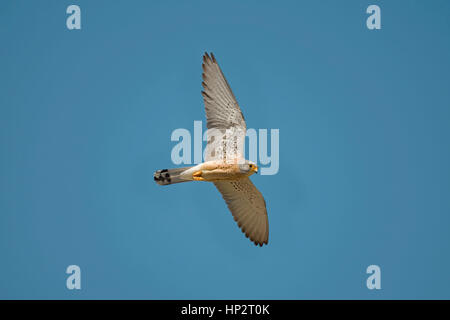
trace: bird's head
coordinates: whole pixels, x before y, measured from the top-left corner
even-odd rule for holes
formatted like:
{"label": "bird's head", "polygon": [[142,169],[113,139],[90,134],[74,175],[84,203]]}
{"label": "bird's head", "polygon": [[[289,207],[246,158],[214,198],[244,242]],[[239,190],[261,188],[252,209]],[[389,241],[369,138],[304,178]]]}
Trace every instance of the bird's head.
{"label": "bird's head", "polygon": [[245,163],[239,165],[240,172],[245,174],[250,175],[258,172],[258,166],[254,163],[250,161],[246,161]]}

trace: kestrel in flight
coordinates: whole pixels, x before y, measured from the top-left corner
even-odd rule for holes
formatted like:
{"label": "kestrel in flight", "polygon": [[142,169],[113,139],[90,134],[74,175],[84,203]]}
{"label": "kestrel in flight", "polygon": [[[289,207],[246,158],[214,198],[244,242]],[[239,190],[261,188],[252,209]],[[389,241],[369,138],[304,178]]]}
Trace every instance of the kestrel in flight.
{"label": "kestrel in flight", "polygon": [[205,53],[203,57],[202,94],[204,99],[207,122],[207,144],[205,152],[205,162],[191,167],[158,170],[154,174],[154,180],[160,185],[166,185],[183,182],[194,181],[204,181],[213,182],[223,197],[236,222],[248,238],[256,245],[261,246],[268,243],[269,230],[266,204],[262,195],[248,177],[254,173],[258,173],[258,166],[254,163],[244,159],[244,143],[246,131],[246,124],[242,112],[232,91],[213,54]]}

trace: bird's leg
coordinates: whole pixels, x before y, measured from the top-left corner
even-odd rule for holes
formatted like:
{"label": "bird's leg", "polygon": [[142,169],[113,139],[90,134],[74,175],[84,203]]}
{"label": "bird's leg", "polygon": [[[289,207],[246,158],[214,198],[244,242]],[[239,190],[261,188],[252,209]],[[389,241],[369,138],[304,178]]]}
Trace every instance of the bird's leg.
{"label": "bird's leg", "polygon": [[192,176],[194,181],[206,181],[205,179],[201,177],[202,173],[202,171],[200,170],[195,172],[194,172]]}

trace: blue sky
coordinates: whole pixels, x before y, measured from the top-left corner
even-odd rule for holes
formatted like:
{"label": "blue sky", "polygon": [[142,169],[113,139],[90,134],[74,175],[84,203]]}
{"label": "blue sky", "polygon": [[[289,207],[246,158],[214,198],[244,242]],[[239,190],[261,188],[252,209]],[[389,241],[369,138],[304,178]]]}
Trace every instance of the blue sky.
{"label": "blue sky", "polygon": [[[81,299],[432,299],[450,298],[450,217],[450,150],[449,146],[450,128],[450,2],[444,1],[174,1],[2,1],[0,5],[0,277],[0,298]],[[205,120],[201,92],[201,57],[206,50],[215,54],[244,112],[249,128],[280,129],[280,169],[278,175],[251,178],[266,198],[270,224],[269,245],[258,249],[239,231],[219,193],[208,183],[194,183],[160,187],[153,182],[152,171],[171,166],[170,152],[175,144],[169,138],[175,128],[193,129],[193,120]],[[366,8],[372,3],[381,6],[382,29],[371,31],[366,28]],[[67,290],[65,269],[72,264],[81,266],[82,290]],[[66,9],[71,3],[81,6],[82,30],[66,29]],[[373,264],[381,266],[381,290],[366,289],[366,268]]]}

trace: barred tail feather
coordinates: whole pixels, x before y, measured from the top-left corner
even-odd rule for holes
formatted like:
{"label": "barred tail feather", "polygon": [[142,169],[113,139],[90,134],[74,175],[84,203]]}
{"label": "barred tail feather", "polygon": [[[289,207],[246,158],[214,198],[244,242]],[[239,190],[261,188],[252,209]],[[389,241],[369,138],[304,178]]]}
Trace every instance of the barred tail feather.
{"label": "barred tail feather", "polygon": [[192,177],[187,177],[186,175],[182,176],[183,172],[193,167],[185,167],[181,168],[167,169],[157,170],[154,174],[154,181],[160,185],[167,185],[184,182],[192,181]]}

